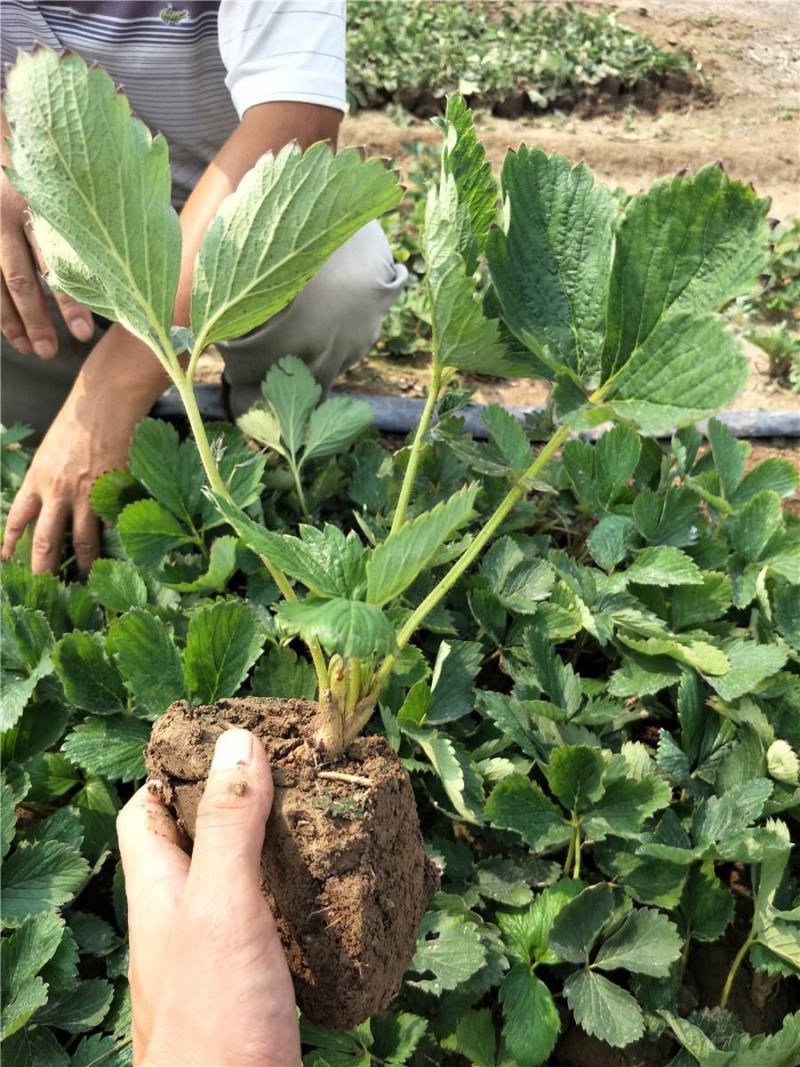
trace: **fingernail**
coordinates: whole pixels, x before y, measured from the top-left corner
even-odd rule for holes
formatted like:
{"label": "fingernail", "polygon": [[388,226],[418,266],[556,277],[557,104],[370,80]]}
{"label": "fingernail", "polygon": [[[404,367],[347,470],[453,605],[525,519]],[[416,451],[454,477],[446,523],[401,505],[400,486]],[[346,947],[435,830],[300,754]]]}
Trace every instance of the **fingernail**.
{"label": "fingernail", "polygon": [[30,342],[26,336],[19,336],[10,340],[11,345],[16,349],[23,354],[29,354],[32,350]]}
{"label": "fingernail", "polygon": [[246,730],[232,728],[225,731],[217,740],[211,766],[211,770],[225,770],[249,763],[252,755],[253,747],[252,735]]}
{"label": "fingernail", "polygon": [[56,354],[56,348],[52,341],[46,340],[40,340],[33,343],[33,349],[38,357],[46,359],[51,358]]}
{"label": "fingernail", "polygon": [[72,332],[79,340],[86,341],[90,340],[93,334],[93,328],[87,319],[81,316],[72,318],[68,321]]}

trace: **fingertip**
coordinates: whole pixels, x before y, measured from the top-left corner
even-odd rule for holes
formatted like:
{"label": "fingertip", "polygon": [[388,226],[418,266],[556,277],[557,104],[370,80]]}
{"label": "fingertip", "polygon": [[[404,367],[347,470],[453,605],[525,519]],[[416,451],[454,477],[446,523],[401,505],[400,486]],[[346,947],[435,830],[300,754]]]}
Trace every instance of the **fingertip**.
{"label": "fingertip", "polygon": [[74,316],[68,320],[67,324],[70,331],[75,338],[83,342],[88,342],[92,338],[94,330],[93,326],[88,319],[82,316]]}

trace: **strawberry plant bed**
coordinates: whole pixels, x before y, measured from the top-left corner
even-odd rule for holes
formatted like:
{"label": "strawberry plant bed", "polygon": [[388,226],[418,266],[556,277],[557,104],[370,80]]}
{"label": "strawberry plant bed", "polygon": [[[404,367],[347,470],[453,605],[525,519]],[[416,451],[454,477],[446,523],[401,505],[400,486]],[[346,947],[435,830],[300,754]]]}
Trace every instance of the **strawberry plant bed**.
{"label": "strawberry plant bed", "polygon": [[[115,812],[149,770],[189,831],[214,732],[233,720],[254,725],[272,754],[279,794],[264,853],[265,886],[282,924],[301,1005],[306,1067],[448,1063],[529,1067],[580,1061],[689,1067],[795,1067],[800,1049],[798,888],[793,853],[800,796],[800,521],[782,505],[798,488],[796,467],[775,455],[748,467],[750,449],[713,416],[744,384],[747,363],[721,309],[755,287],[769,253],[768,203],[714,165],[671,178],[621,205],[585,168],[525,147],[506,159],[499,196],[462,98],[448,101],[441,168],[428,193],[422,246],[432,346],[431,387],[416,429],[399,450],[383,447],[363,403],[322,393],[302,361],[286,356],[266,376],[262,400],[234,426],[202,422],[190,377],[206,344],[246,331],[287,304],[326,257],[362,223],[398,203],[397,181],[377,162],[320,147],[263,158],[212,223],[196,262],[191,328],[170,322],[180,251],[163,142],[149,138],[103,72],[41,49],[8,76],[14,178],[28,199],[52,281],[123,322],[154,349],[175,382],[192,432],[186,441],[161,420],[142,420],[132,442],[129,471],[110,471],[95,482],[91,504],[107,525],[106,553],[83,582],[67,565],[61,578],[29,573],[25,541],[3,572],[4,683],[2,757],[4,1057],[19,1067],[131,1063],[125,900],[114,840]],[[497,404],[484,409],[485,441],[462,433],[471,394],[456,385],[458,371],[546,379],[552,386],[544,416],[523,426]],[[26,462],[15,428],[4,439],[6,485],[17,486]],[[280,820],[295,809],[315,828],[315,842],[289,835]],[[286,886],[272,872],[286,851],[298,853]],[[341,922],[317,926],[309,902]],[[108,164],[108,129],[125,150]],[[389,907],[402,876],[403,907]],[[475,289],[479,261],[491,283]]]}

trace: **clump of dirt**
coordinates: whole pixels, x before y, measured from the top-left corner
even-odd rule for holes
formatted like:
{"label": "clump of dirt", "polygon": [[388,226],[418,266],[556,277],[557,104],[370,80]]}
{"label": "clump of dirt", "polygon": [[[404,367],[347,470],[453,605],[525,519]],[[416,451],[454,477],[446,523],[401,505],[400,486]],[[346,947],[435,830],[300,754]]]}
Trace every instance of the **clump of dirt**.
{"label": "clump of dirt", "polygon": [[[338,763],[322,766],[310,739],[316,726],[317,705],[305,701],[245,698],[194,708],[184,701],[173,704],[155,724],[145,758],[150,776],[189,837],[193,837],[197,810],[220,729],[235,725],[253,731],[263,742],[272,767],[275,795],[262,854],[262,890],[273,911],[292,974],[299,1006],[314,1024],[332,1028],[351,1028],[371,1015],[385,1011],[398,990],[415,948],[419,923],[438,884],[436,869],[425,853],[409,776],[383,738],[358,737]],[[357,780],[327,776],[350,775]]]}

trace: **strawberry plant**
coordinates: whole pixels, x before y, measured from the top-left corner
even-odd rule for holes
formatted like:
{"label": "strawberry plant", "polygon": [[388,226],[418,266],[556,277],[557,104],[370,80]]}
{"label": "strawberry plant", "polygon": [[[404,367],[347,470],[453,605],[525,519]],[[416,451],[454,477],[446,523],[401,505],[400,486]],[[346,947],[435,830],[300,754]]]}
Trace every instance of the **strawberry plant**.
{"label": "strawberry plant", "polygon": [[[754,287],[767,255],[766,202],[715,166],[660,182],[622,206],[585,168],[525,147],[506,157],[499,196],[463,100],[448,102],[440,176],[429,192],[422,243],[432,342],[432,385],[420,424],[407,444],[391,454],[370,434],[362,408],[343,397],[325,401],[303,363],[289,356],[269,373],[262,402],[236,427],[203,425],[191,389],[192,368],[206,344],[248,330],[287,303],[336,245],[400,196],[381,165],[321,147],[265,158],[223,207],[197,258],[190,329],[170,325],[179,247],[162,142],[149,140],[103,72],[43,50],[22,59],[8,81],[14,179],[28,199],[53,281],[137,333],[162,358],[185,402],[192,438],[151,419],[137,427],[128,472],[110,471],[94,485],[93,508],[114,529],[86,584],[30,574],[22,558],[4,568],[3,832],[7,1054],[14,1063],[126,1062],[130,1027],[120,875],[113,868],[114,812],[148,765],[189,832],[203,774],[172,791],[174,753],[226,721],[256,729],[277,762],[314,785],[302,808],[327,857],[354,843],[375,879],[345,905],[367,918],[398,885],[393,967],[375,962],[380,936],[317,959],[315,995],[296,974],[309,1065],[436,1062],[459,1055],[472,1064],[574,1064],[649,1040],[664,1063],[796,1063],[800,1023],[790,1012],[800,964],[792,837],[800,797],[798,715],[800,525],[780,504],[798,485],[792,465],[773,458],[746,472],[747,447],[711,418],[707,449],[694,423],[730,400],[745,379],[745,360],[718,309]],[[465,394],[449,388],[456,370],[544,377],[553,383],[547,418],[528,431],[498,405],[485,409],[486,443],[462,435]],[[307,887],[285,868],[273,879],[269,823],[264,873],[285,938],[304,939]],[[747,999],[759,995],[776,1005],[761,1037],[745,1031]],[[477,300],[472,275],[485,260],[491,282]],[[429,858],[422,852],[406,770],[412,779]],[[279,736],[298,741],[298,761],[272,748]],[[381,738],[358,736],[377,711]],[[119,147],[109,184],[108,128]],[[709,945],[723,956],[709,984]],[[339,981],[358,1009],[344,1015]],[[328,885],[352,873],[343,867],[326,873]]]}

